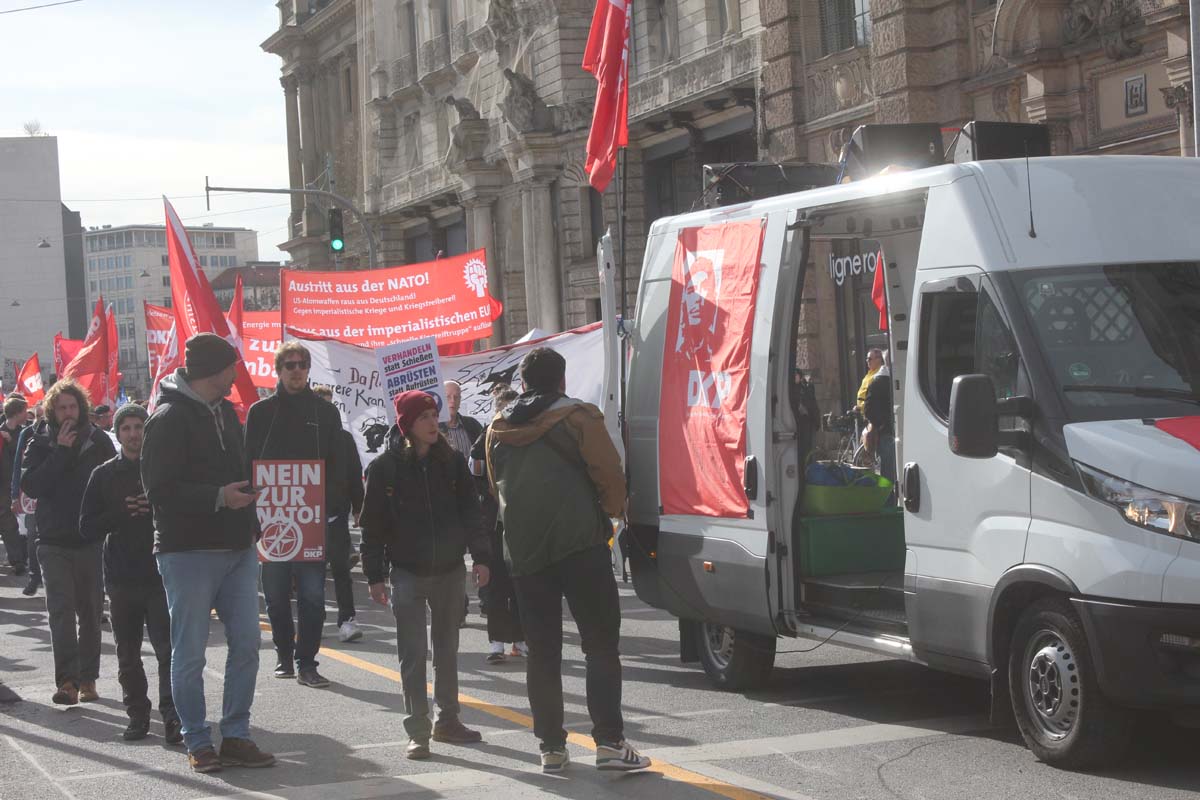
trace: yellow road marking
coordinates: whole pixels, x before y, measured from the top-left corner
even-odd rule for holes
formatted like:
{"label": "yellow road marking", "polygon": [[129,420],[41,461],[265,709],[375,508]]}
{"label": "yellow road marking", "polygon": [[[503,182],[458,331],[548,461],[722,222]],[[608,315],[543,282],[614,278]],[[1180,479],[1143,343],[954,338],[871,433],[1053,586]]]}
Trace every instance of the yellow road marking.
{"label": "yellow road marking", "polygon": [[[660,774],[666,778],[733,800],[773,800],[768,796],[658,760],[654,760],[651,766],[643,771]],[[459,701],[461,705],[532,730],[534,725],[532,717],[509,708],[459,693]],[[400,684],[403,678],[400,672],[374,663],[322,644],[320,654],[345,664]],[[596,752],[596,744],[590,737],[577,733],[568,733],[567,739],[571,743],[591,751]],[[269,624],[260,622],[260,627],[265,631],[271,631]],[[432,692],[432,684],[427,684],[427,691]]]}

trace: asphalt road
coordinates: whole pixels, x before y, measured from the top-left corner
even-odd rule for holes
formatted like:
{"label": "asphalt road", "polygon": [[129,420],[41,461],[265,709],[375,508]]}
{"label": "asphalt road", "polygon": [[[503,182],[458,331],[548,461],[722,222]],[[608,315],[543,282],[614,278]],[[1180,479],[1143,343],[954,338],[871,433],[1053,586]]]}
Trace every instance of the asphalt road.
{"label": "asphalt road", "polygon": [[[274,654],[265,632],[253,719],[254,739],[281,759],[277,767],[262,770],[230,769],[208,776],[191,773],[181,749],[165,747],[157,718],[150,738],[132,745],[119,739],[125,723],[110,632],[105,630],[99,702],[63,709],[52,705],[52,658],[43,595],[26,599],[18,591],[25,582],[4,570],[0,575],[0,680],[21,699],[0,703],[0,800],[121,800],[230,797],[260,800],[366,800],[370,798],[554,797],[701,800],[708,798],[1091,798],[1147,800],[1194,798],[1200,786],[1195,733],[1153,718],[1139,721],[1138,746],[1127,763],[1100,774],[1072,774],[1041,765],[1021,745],[1014,731],[988,728],[986,685],[832,646],[781,654],[768,689],[744,695],[712,690],[699,668],[678,663],[675,620],[640,603],[629,586],[622,586],[625,715],[628,739],[656,760],[653,772],[631,775],[600,774],[591,765],[584,687],[584,662],[570,623],[563,671],[573,764],[562,776],[542,775],[530,726],[521,660],[493,666],[485,664],[486,632],[475,605],[462,639],[460,665],[465,723],[484,732],[485,743],[465,748],[434,743],[434,758],[424,763],[406,761],[394,635],[388,610],[370,604],[360,573],[356,592],[366,639],[346,646],[337,642],[332,603],[320,668],[334,686],[318,691],[273,678]],[[222,626],[214,620],[206,679],[210,718],[218,716],[224,655]],[[796,651],[812,645],[783,640],[781,651]],[[154,663],[147,645],[145,662],[153,685]]]}

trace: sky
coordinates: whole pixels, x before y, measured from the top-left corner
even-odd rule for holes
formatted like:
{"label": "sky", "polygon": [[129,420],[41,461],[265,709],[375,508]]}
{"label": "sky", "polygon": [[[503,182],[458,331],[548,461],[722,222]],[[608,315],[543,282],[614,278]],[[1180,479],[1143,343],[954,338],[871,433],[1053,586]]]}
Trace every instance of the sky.
{"label": "sky", "polygon": [[62,200],[81,215],[84,226],[163,223],[162,194],[168,197],[185,223],[246,227],[259,231],[259,259],[280,261],[288,257],[276,247],[287,238],[288,196],[256,194],[213,195],[211,211],[205,209],[205,175],[213,185],[283,188],[288,186],[285,116],[279,57],[261,51],[260,43],[278,28],[278,11],[272,0],[210,0],[200,3],[177,0],[84,0],[68,5],[6,14],[2,12],[53,0],[0,0],[0,136],[22,136],[24,122],[37,119],[45,132],[58,138]]}

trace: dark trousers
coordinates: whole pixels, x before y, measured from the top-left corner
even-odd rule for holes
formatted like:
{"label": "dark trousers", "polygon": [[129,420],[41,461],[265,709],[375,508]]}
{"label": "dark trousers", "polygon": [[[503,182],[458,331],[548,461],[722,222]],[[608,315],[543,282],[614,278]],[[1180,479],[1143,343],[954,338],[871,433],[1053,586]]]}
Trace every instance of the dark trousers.
{"label": "dark trousers", "polygon": [[40,584],[43,580],[36,542],[37,532],[36,520],[34,514],[30,514],[25,517],[26,537],[26,547],[28,555],[28,571],[30,580]]}
{"label": "dark trousers", "polygon": [[101,641],[101,619],[103,603],[101,542],[78,548],[72,548],[43,544],[39,545],[38,556],[43,572],[47,610],[55,665],[55,685],[60,686],[69,681],[78,685],[82,682],[94,682],[98,677]]}
{"label": "dark trousers", "polygon": [[157,662],[159,712],[165,720],[174,716],[175,711],[171,690],[171,646],[169,613],[165,591],[160,580],[158,584],[113,586],[109,588],[110,616],[118,661],[118,679],[122,688],[123,700],[127,713],[131,719],[148,719],[153,705],[148,696],[148,683],[141,656],[143,632],[147,631]]}
{"label": "dark trousers", "polygon": [[498,527],[491,538],[493,558],[490,567],[490,578],[485,588],[487,600],[487,629],[489,642],[522,642],[525,638],[520,619],[518,603],[512,578],[503,556],[502,532]]}
{"label": "dark trousers", "polygon": [[25,566],[27,562],[27,546],[26,539],[20,533],[19,522],[16,515],[12,512],[12,501],[7,491],[0,491],[0,538],[3,542],[7,555],[8,563],[13,566]]}
{"label": "dark trousers", "polygon": [[[315,668],[318,663],[315,659],[320,647],[321,632],[326,618],[324,602],[325,562],[266,562],[261,565],[262,587],[272,631],[272,637],[280,663],[288,663],[294,658],[298,669]],[[296,589],[297,620],[293,623],[291,597],[294,578]]]}
{"label": "dark trousers", "polygon": [[406,732],[412,738],[428,740],[432,730],[426,678],[426,655],[427,651],[426,610],[428,605],[431,620],[429,636],[433,643],[434,697],[438,707],[438,722],[447,722],[459,717],[457,658],[461,612],[461,599],[465,590],[465,568],[461,566],[444,575],[418,576],[394,566],[391,572],[392,592],[390,602],[396,622],[398,656],[401,668],[403,696],[406,715],[403,722]]}
{"label": "dark trousers", "polygon": [[599,744],[614,744],[623,740],[623,720],[621,712],[622,677],[619,655],[620,617],[619,599],[607,545],[601,544],[576,553],[533,575],[513,577],[520,614],[529,651],[527,666],[527,689],[534,720],[534,730],[543,751],[566,746],[561,673],[562,641],[563,631],[561,605],[564,596],[577,625],[586,662],[586,690],[588,711],[593,724],[592,737]]}
{"label": "dark trousers", "polygon": [[351,575],[350,558],[353,549],[350,535],[348,514],[342,514],[333,519],[327,527],[326,548],[327,559],[334,583],[336,600],[338,609],[337,625],[341,626],[347,620],[356,617]]}

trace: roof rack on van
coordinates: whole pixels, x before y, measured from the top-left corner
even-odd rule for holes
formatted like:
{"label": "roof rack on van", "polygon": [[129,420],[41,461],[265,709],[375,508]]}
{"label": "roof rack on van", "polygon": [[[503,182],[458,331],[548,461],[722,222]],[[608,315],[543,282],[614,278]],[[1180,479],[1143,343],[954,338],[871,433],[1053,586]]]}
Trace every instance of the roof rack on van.
{"label": "roof rack on van", "polygon": [[712,208],[746,202],[753,200],[833,185],[837,182],[838,169],[836,165],[786,162],[733,162],[727,163],[704,164],[703,169],[703,208]]}

